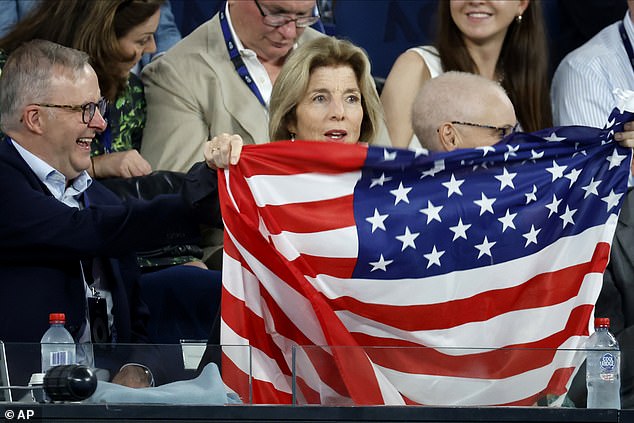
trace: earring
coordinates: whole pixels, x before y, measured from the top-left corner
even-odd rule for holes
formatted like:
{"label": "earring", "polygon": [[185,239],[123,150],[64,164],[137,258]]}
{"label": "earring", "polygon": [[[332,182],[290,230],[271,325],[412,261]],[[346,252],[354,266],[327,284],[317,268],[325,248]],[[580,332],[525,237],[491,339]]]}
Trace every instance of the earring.
{"label": "earring", "polygon": [[515,20],[519,26],[520,23],[521,25],[522,20],[522,16],[521,14],[517,16],[516,16]]}
{"label": "earring", "polygon": [[290,132],[290,139],[293,143],[296,139],[296,134],[294,132]]}

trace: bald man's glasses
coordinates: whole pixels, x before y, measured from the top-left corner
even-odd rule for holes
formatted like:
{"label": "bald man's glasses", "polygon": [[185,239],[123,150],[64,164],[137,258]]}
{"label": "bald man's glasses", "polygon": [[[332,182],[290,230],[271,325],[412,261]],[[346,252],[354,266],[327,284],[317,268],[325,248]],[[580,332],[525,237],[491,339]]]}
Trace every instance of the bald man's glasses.
{"label": "bald man's glasses", "polygon": [[97,109],[98,109],[103,118],[104,114],[105,115],[107,108],[108,101],[103,97],[96,102],[90,102],[80,105],[65,105],[42,103],[34,103],[34,105],[41,107],[60,108],[76,112],[82,112],[82,122],[85,124],[89,124],[93,119]]}
{"label": "bald man's glasses", "polygon": [[286,15],[282,14],[265,14],[258,1],[254,0],[255,3],[260,13],[263,18],[263,22],[267,25],[273,27],[280,27],[285,25],[290,22],[294,22],[297,28],[302,28],[310,26],[317,22],[320,18],[319,14],[312,16],[301,16],[296,18],[292,18]]}
{"label": "bald man's glasses", "polygon": [[492,130],[497,131],[500,139],[505,137],[518,131],[519,127],[519,123],[517,123],[513,126],[509,125],[501,127],[496,127],[496,126],[480,124],[469,122],[455,121],[450,122],[455,125],[461,125],[482,128],[488,129]]}

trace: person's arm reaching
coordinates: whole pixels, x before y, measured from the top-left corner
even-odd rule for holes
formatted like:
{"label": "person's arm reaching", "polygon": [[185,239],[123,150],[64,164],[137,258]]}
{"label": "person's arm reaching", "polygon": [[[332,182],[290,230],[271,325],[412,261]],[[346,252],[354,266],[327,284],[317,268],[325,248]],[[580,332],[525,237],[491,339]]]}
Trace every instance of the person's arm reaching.
{"label": "person's arm reaching", "polygon": [[90,170],[91,176],[98,178],[102,178],[119,177],[126,178],[146,175],[152,172],[152,166],[141,156],[137,150],[133,149],[131,150],[123,151],[104,154],[92,157],[92,165]]}
{"label": "person's arm reaching", "polygon": [[414,133],[411,121],[412,117],[411,113],[415,98],[423,83],[431,77],[427,66],[420,55],[412,51],[406,51],[396,60],[387,78],[381,94],[381,99],[384,109],[387,128],[393,147],[408,148]]}

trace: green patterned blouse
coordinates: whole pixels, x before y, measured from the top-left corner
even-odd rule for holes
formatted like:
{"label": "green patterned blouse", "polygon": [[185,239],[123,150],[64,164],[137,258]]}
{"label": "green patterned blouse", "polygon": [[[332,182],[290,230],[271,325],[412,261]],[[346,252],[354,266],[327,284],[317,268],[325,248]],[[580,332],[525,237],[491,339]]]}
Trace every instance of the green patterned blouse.
{"label": "green patterned blouse", "polygon": [[[106,115],[108,122],[108,128],[102,133],[97,135],[91,146],[93,156],[99,155],[110,152],[126,151],[132,149],[140,150],[143,130],[146,119],[146,104],[142,82],[135,74],[130,72],[126,89],[119,95],[114,103],[109,103]],[[5,65],[8,55],[0,50],[0,71]],[[4,136],[0,131],[0,137]]]}
{"label": "green patterned blouse", "polygon": [[125,151],[133,149],[140,150],[143,131],[146,120],[146,104],[142,82],[135,74],[130,73],[128,79],[128,83],[124,92],[119,95],[114,103],[109,103],[106,117],[108,124],[107,130],[98,135],[92,145],[92,156],[113,152]]}

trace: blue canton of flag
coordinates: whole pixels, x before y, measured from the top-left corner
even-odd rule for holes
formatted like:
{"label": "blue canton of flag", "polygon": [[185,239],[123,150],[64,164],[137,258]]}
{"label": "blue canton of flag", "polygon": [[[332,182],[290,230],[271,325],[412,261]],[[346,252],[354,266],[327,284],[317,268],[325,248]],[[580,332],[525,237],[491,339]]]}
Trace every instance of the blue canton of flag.
{"label": "blue canton of flag", "polygon": [[556,128],[530,134],[518,133],[493,146],[430,155],[424,148],[418,151],[370,149],[363,176],[355,188],[355,199],[364,198],[355,202],[355,216],[360,242],[359,259],[354,272],[355,277],[382,278],[421,277],[501,263],[534,253],[560,238],[577,234],[606,221],[608,215],[619,210],[625,194],[629,168],[619,164],[630,161],[630,149],[621,147],[611,139],[615,131],[622,131],[622,124],[632,116],[615,110],[610,118],[611,124],[604,129],[573,127]]}

